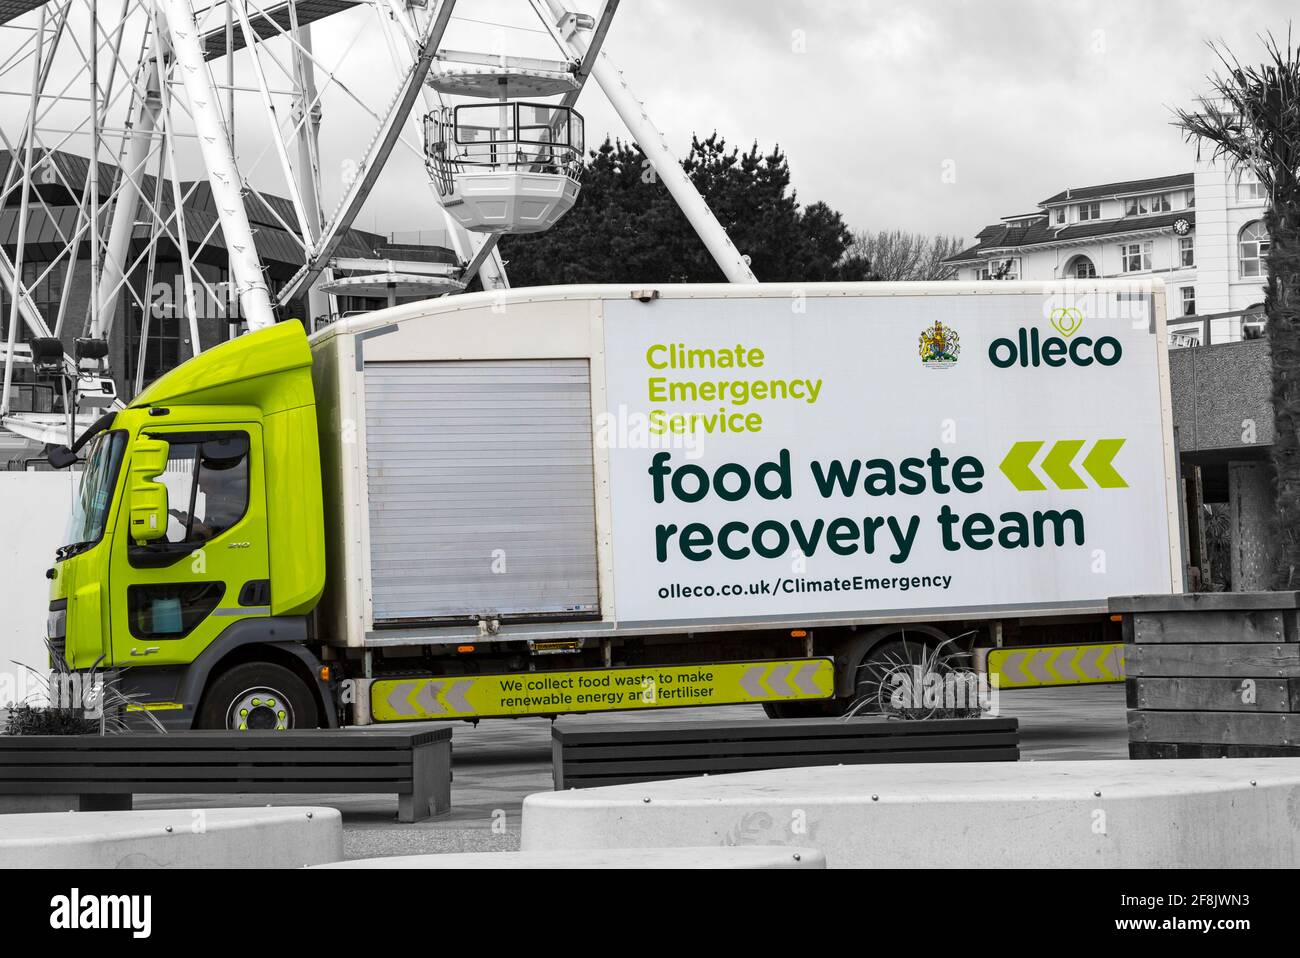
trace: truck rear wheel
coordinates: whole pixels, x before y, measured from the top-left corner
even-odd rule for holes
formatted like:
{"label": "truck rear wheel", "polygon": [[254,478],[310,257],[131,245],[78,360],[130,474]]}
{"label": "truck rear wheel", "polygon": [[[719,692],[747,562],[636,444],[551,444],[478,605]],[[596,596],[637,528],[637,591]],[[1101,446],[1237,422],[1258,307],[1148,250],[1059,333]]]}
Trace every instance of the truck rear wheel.
{"label": "truck rear wheel", "polygon": [[904,673],[901,688],[908,689],[916,683],[909,677],[914,668],[925,668],[932,663],[933,645],[918,639],[899,638],[880,642],[869,650],[857,667],[854,678],[854,698],[850,701],[840,700],[843,705],[842,714],[867,715],[890,715],[898,712],[892,699],[901,686],[893,680],[897,673]]}
{"label": "truck rear wheel", "polygon": [[281,730],[315,728],[319,725],[318,709],[312,692],[296,674],[283,666],[260,662],[250,662],[238,665],[219,675],[208,688],[199,711],[198,727],[205,729],[250,730]]}

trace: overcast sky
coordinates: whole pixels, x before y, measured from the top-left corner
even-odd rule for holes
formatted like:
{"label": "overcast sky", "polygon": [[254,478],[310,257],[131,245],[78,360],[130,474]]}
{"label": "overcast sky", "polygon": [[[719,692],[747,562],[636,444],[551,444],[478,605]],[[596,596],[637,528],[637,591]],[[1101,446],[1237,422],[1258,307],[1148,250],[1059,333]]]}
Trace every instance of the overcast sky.
{"label": "overcast sky", "polygon": [[[841,211],[853,227],[952,232],[966,238],[999,217],[1033,210],[1038,202],[1067,187],[1191,171],[1195,152],[1169,124],[1171,106],[1188,104],[1205,89],[1204,78],[1216,65],[1206,40],[1221,39],[1244,58],[1262,52],[1257,35],[1268,30],[1285,34],[1288,17],[1295,17],[1300,43],[1300,6],[1290,0],[708,0],[624,0],[606,46],[675,148],[685,149],[692,133],[717,130],[738,145],[779,143],[787,153],[801,201],[823,200]],[[622,127],[593,84],[579,103],[589,119],[589,140]],[[942,177],[951,160],[955,183]]]}
{"label": "overcast sky", "polygon": [[[1245,59],[1262,55],[1259,33],[1286,31],[1288,16],[1300,14],[1296,0],[623,0],[605,47],[677,152],[685,154],[692,135],[718,131],[736,146],[779,144],[786,151],[801,202],[824,201],[842,212],[852,228],[950,232],[969,240],[983,226],[1004,216],[1031,211],[1037,202],[1068,187],[1191,171],[1196,153],[1170,124],[1172,107],[1193,103],[1217,63],[1206,41],[1220,39]],[[313,44],[322,63],[333,65],[363,107],[326,83],[321,161],[326,211],[334,209],[377,121],[373,113],[391,101],[405,63],[395,64],[371,9],[359,8],[316,25]],[[555,58],[558,52],[525,0],[459,0],[443,48],[489,52],[505,41],[504,52]],[[390,161],[356,225],[386,233],[442,226],[423,167],[414,124]],[[247,50],[237,55],[236,136],[242,173],[260,189],[284,193]],[[85,103],[74,100],[44,115],[42,143],[88,153],[90,137],[60,132],[84,122]],[[588,144],[596,146],[606,133],[627,136],[594,81],[578,102],[588,121]],[[278,69],[290,62],[285,41],[276,39],[263,62],[276,92],[281,125],[291,120],[288,83]],[[0,121],[11,134],[20,130],[26,106],[24,94],[0,101]],[[183,176],[202,176],[196,140],[182,136],[177,149]],[[22,94],[31,68],[21,60],[0,86]],[[121,68],[133,70],[143,31],[137,31],[134,49],[128,41]],[[0,30],[0,55],[29,33]],[[202,28],[224,24],[224,7],[215,6]],[[601,0],[568,0],[586,11],[598,10]],[[119,97],[122,113],[109,126],[122,128],[127,99]],[[110,132],[102,156],[111,156],[117,144]],[[79,48],[65,42],[59,55],[71,58]],[[218,83],[225,73],[223,60],[213,62]]]}

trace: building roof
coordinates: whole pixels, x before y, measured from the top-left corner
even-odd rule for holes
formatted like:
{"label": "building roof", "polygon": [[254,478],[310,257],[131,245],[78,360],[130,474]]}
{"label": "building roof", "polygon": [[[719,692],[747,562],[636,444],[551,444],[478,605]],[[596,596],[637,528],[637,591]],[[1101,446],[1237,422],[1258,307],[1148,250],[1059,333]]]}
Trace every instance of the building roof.
{"label": "building roof", "polygon": [[[48,256],[58,251],[75,229],[76,206],[67,205],[65,193],[82,191],[89,172],[88,158],[62,151],[50,151],[59,175],[43,191],[53,219],[39,205],[29,212],[27,243],[48,245]],[[275,195],[248,193],[245,204],[257,251],[265,266],[289,274],[305,263],[305,253],[295,234],[283,228],[282,222],[295,228],[298,219],[291,201]],[[185,199],[185,223],[187,244],[196,249],[206,236],[205,252],[224,251],[224,238],[217,224],[217,213],[209,182],[181,181],[180,190]],[[346,231],[336,252],[337,257],[376,258],[380,249],[393,246],[387,236],[353,228]],[[432,262],[455,262],[455,255],[444,247],[397,243],[403,248],[403,259],[426,259]],[[0,209],[0,244],[11,246],[17,242],[17,206]],[[116,183],[117,169],[101,161],[98,172],[101,199],[107,199]],[[164,218],[169,217],[174,207],[171,190],[165,185],[159,196],[159,208]],[[146,173],[141,182],[142,193],[152,201],[156,184],[155,177]],[[139,222],[134,233],[137,241],[148,241],[149,227]],[[0,182],[8,171],[10,154],[0,151]]]}
{"label": "building roof", "polygon": [[1194,173],[1185,173],[1145,179],[1123,181],[1087,187],[1067,189],[1043,201],[1040,205],[1045,206],[1069,201],[1092,200],[1102,198],[1179,189],[1191,189],[1194,183]]}
{"label": "building roof", "polygon": [[0,0],[0,23],[7,23],[42,6],[45,0]]}
{"label": "building roof", "polygon": [[1176,220],[1185,219],[1195,227],[1195,210],[1182,210],[1158,215],[1128,216],[1117,219],[1088,221],[1061,227],[1053,227],[1045,222],[1028,227],[1016,227],[1003,223],[987,226],[977,234],[978,244],[948,258],[944,262],[954,263],[985,258],[995,251],[1005,251],[1035,246],[1051,246],[1106,236],[1171,229]]}
{"label": "building roof", "polygon": [[[254,8],[255,12],[250,12],[249,19],[253,32],[262,39],[280,36],[281,31],[289,31],[296,20],[297,26],[302,27],[338,13],[342,13],[362,5],[360,0],[297,0],[294,9],[294,17],[290,17],[288,2],[266,4],[260,9]],[[226,51],[225,23],[207,31],[201,38],[204,50],[205,59],[211,60],[224,56]],[[232,52],[243,49],[246,40],[240,21],[235,21],[232,36]],[[0,4],[32,2],[30,0],[0,0]]]}

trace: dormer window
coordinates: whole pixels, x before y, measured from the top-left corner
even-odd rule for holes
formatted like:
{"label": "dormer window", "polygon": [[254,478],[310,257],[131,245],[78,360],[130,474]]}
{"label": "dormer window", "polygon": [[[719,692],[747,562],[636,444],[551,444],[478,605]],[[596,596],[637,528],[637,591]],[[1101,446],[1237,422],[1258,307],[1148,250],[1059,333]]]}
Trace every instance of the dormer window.
{"label": "dormer window", "polygon": [[1078,205],[1078,217],[1080,221],[1097,220],[1101,218],[1101,204],[1098,200],[1097,202],[1086,203]]}
{"label": "dormer window", "polygon": [[1170,194],[1164,193],[1129,198],[1126,202],[1126,216],[1146,215],[1170,212],[1172,208]]}

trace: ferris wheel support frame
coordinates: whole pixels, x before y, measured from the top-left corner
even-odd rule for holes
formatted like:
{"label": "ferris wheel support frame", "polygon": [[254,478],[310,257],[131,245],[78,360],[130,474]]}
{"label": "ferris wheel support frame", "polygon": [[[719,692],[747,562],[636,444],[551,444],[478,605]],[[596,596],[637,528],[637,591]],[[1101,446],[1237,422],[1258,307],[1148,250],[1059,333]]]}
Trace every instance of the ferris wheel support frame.
{"label": "ferris wheel support frame", "polygon": [[231,281],[238,296],[242,317],[251,331],[274,325],[276,320],[243,200],[243,184],[230,143],[230,135],[218,104],[217,93],[199,42],[200,35],[190,0],[154,0],[165,19],[180,78],[186,91],[225,244],[229,255]]}
{"label": "ferris wheel support frame", "polygon": [[[23,148],[25,152],[24,168],[30,170],[35,132],[36,119],[43,68],[42,56],[45,27],[46,10],[42,9],[36,39],[36,47],[33,59],[33,74],[31,100]],[[12,300],[8,322],[8,336],[3,375],[3,385],[0,397],[0,418],[8,414],[18,333],[19,298],[16,294]],[[17,281],[21,283],[30,200],[31,182],[30,177],[24,177],[21,188],[16,255],[16,267]]]}
{"label": "ferris wheel support frame", "polygon": [[[95,338],[105,338],[111,331],[130,253],[130,246],[140,205],[142,172],[148,161],[162,108],[161,89],[157,59],[151,47],[142,66],[143,91],[138,94],[139,108],[135,121],[130,124],[121,176],[123,181],[113,207],[108,237],[104,244],[97,310],[92,314],[90,335]],[[159,39],[156,33],[150,42],[157,45]]]}
{"label": "ferris wheel support frame", "polygon": [[[312,30],[310,24],[299,25],[295,5],[289,7],[290,26],[297,42],[292,51],[292,64],[296,94],[293,107],[293,118],[297,130],[298,170],[307,222],[307,235],[313,244],[319,239],[322,226],[322,207],[320,185],[320,158],[319,137],[322,115],[312,56]],[[315,316],[334,314],[337,298],[319,289],[321,283],[333,279],[333,270],[327,267],[309,288],[307,295],[308,313],[307,322],[309,330],[314,329]]]}
{"label": "ferris wheel support frame", "polygon": [[[361,158],[361,175],[349,185],[334,213],[325,217],[321,202],[318,94],[315,87],[310,25],[318,10],[300,25],[296,5],[289,1],[287,29],[252,0],[229,0],[224,21],[226,85],[219,88],[210,64],[211,36],[200,31],[193,0],[124,0],[115,31],[100,26],[99,7],[117,0],[81,0],[92,15],[90,53],[78,50],[90,75],[90,133],[93,147],[76,223],[68,236],[56,221],[54,226],[67,251],[90,240],[91,302],[83,335],[102,340],[110,333],[123,295],[149,309],[125,278],[143,259],[151,276],[154,247],[164,234],[181,248],[184,309],[195,353],[199,351],[196,287],[217,296],[192,265],[181,191],[176,137],[188,135],[174,129],[174,85],[183,87],[186,110],[192,120],[217,216],[198,244],[199,251],[219,232],[229,258],[230,287],[249,330],[273,324],[276,311],[305,293],[312,312],[333,312],[334,297],[318,290],[339,245],[361,209],[408,122],[419,123],[411,108],[422,93],[426,105],[442,107],[440,94],[425,82],[457,2],[444,0],[428,8],[422,0],[369,0],[398,63],[400,83],[385,114],[370,111],[380,124]],[[561,100],[569,108],[592,76],[726,276],[731,282],[756,283],[753,273],[668,146],[664,138],[602,47],[620,0],[605,0],[596,16],[575,12],[562,0],[526,0],[566,59],[576,82]],[[255,51],[268,34],[260,21],[254,30],[252,11],[292,44],[292,70],[268,54],[289,77],[294,90],[292,145],[280,137],[270,82],[253,52],[254,88],[271,123],[274,153],[287,179],[290,214],[268,205],[269,213],[302,247],[303,265],[277,295],[271,294],[254,238],[245,195],[263,196],[241,170],[234,140],[233,54],[236,33]],[[114,76],[126,67],[118,55],[129,7],[138,4],[149,11],[149,28],[137,71],[124,74],[132,96],[115,156],[121,169],[108,196],[100,200],[98,163]],[[439,204],[466,283],[477,273],[487,289],[509,287],[495,233],[471,232]],[[0,279],[14,294],[8,333],[16,331],[16,315],[38,336],[50,336],[50,325],[23,284],[23,253],[14,261],[0,249]],[[32,124],[39,112],[33,103],[25,143],[6,144],[13,158],[8,177],[21,167],[26,181],[38,159]],[[131,259],[138,218],[146,206],[155,221],[147,251]],[[33,95],[39,102],[53,53],[36,56]],[[65,276],[54,336],[64,327],[75,255]],[[101,33],[114,67],[102,89],[98,79]],[[50,37],[52,52],[62,35],[73,0],[56,3],[59,26]],[[156,153],[160,169],[152,200],[146,194],[144,169]],[[15,349],[5,358],[1,410],[7,410]],[[42,194],[24,182],[22,209],[35,202],[53,219]],[[165,218],[157,200],[170,187],[173,212]],[[67,355],[62,362],[66,375],[76,377],[78,363]],[[51,161],[49,173],[69,187],[60,168]],[[40,36],[45,36],[47,14],[42,10]]]}
{"label": "ferris wheel support frame", "polygon": [[[457,0],[442,0],[418,46],[414,60],[406,72],[403,83],[373,139],[362,162],[361,172],[349,186],[337,209],[320,233],[304,264],[286,283],[279,293],[278,301],[281,305],[292,300],[312,284],[328,265],[369,195],[396,143],[437,54],[438,47],[450,21]],[[188,0],[160,0],[160,2],[184,3]]]}
{"label": "ferris wheel support frame", "polygon": [[[597,52],[591,65],[591,73],[633,137],[650,160],[657,174],[701,239],[728,281],[734,283],[758,283],[757,278],[669,147],[664,136],[650,118],[643,104],[635,95],[608,55],[601,50]],[[578,33],[578,19],[561,0],[545,0],[557,24],[564,31],[566,44],[585,64],[590,46]]]}

